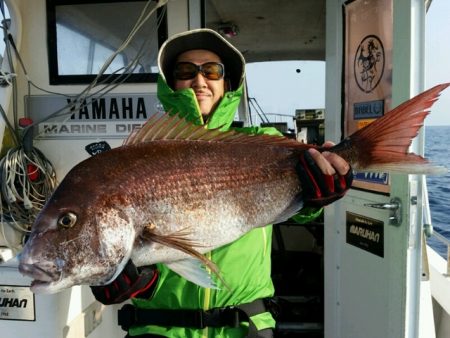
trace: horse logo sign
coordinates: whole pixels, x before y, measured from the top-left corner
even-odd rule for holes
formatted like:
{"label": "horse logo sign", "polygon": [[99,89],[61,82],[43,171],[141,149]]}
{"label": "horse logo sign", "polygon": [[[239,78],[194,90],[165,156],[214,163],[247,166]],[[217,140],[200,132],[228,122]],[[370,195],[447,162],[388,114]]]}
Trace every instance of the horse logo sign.
{"label": "horse logo sign", "polygon": [[355,54],[354,65],[354,69],[355,79],[358,86],[363,92],[368,93],[372,92],[377,86],[382,78],[385,66],[385,56],[383,44],[379,38],[375,35],[368,35],[361,41]]}

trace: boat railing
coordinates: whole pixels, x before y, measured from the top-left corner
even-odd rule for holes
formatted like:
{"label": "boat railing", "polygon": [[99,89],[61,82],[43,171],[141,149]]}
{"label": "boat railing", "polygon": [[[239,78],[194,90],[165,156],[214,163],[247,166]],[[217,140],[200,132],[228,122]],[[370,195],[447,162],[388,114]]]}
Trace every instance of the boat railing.
{"label": "boat railing", "polygon": [[428,192],[426,180],[423,185],[423,201],[424,209],[423,207],[424,226],[424,230],[425,234],[428,238],[432,237],[443,244],[447,248],[446,259],[446,276],[450,276],[450,239],[445,237],[437,231],[433,231],[433,227],[432,225],[430,207],[428,197]]}
{"label": "boat railing", "polygon": [[441,234],[436,231],[433,231],[432,236],[439,241],[445,245],[447,249],[447,256],[446,254],[447,260],[447,266],[446,275],[449,276],[450,276],[450,240],[445,237]]}

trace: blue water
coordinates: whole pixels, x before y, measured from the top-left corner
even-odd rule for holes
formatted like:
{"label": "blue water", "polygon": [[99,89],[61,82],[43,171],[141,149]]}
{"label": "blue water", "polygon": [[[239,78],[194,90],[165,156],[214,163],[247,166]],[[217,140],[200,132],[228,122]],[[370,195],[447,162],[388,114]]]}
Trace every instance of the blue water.
{"label": "blue water", "polygon": [[[432,224],[435,232],[438,232],[450,240],[450,172],[443,176],[427,176],[427,181],[429,196],[429,200]],[[432,162],[446,167],[450,170],[450,126],[427,126],[425,130],[425,156]],[[444,258],[447,254],[447,249],[445,245],[431,237],[428,241],[429,245],[439,252]]]}

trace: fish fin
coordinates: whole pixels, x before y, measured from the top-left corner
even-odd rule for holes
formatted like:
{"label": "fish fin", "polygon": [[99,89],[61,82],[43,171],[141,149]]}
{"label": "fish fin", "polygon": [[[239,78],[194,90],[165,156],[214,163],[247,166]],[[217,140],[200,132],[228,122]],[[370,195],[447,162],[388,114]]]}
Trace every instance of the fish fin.
{"label": "fish fin", "polygon": [[275,145],[307,149],[316,146],[299,143],[295,140],[289,139],[283,136],[259,134],[248,134],[234,130],[222,131],[218,128],[214,129],[208,129],[203,125],[196,125],[177,115],[171,115],[167,114],[154,114],[142,127],[134,129],[133,131],[125,141],[123,145],[132,145],[151,141],[170,140],[182,140],[231,143],[254,143]]}
{"label": "fish fin", "polygon": [[221,276],[218,268],[213,262],[196,250],[195,251],[194,247],[200,247],[200,245],[189,239],[187,237],[189,234],[185,231],[180,231],[176,234],[162,235],[155,234],[152,230],[156,228],[152,223],[147,227],[146,227],[141,235],[142,238],[148,240],[179,250],[191,256],[195,259],[201,262],[213,273],[214,273],[223,284],[226,285],[226,283]]}
{"label": "fish fin", "polygon": [[98,285],[107,285],[113,282],[119,275],[124,269],[124,268],[128,262],[131,256],[131,251],[129,254],[124,257],[118,265],[114,273],[109,279],[105,281]]}
{"label": "fish fin", "polygon": [[302,195],[298,195],[291,203],[282,213],[277,216],[277,217],[273,222],[273,224],[275,224],[283,222],[287,220],[299,212],[300,208],[301,210],[303,206],[303,200]]}
{"label": "fish fin", "polygon": [[204,266],[200,260],[191,258],[181,260],[168,263],[165,263],[169,268],[181,276],[193,283],[206,288],[219,289],[215,283],[212,279],[210,274]]}
{"label": "fish fin", "polygon": [[[450,83],[446,83],[434,87],[422,93],[403,103],[365,127],[357,131],[337,145],[329,150],[338,153],[351,163],[354,169],[359,170],[406,173],[413,174],[442,174],[447,172],[446,168],[432,165],[424,157],[407,152],[413,140],[417,135],[419,130],[423,125],[424,119],[429,113],[429,109],[438,98],[441,91],[448,87]],[[349,152],[348,158],[344,155]]]}

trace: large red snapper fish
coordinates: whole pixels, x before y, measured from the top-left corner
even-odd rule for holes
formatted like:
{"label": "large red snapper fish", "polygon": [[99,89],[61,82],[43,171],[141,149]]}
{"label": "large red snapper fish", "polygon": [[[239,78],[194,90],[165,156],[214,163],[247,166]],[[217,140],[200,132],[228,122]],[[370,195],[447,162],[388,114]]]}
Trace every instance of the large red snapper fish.
{"label": "large red snapper fish", "polygon": [[[35,280],[31,284],[32,292],[53,293],[79,284],[104,285],[115,279],[130,258],[139,266],[161,262],[189,280],[205,287],[216,287],[204,265],[212,269],[226,285],[226,279],[203,254],[233,241],[254,228],[286,220],[302,207],[302,188],[296,170],[301,153],[312,147],[283,137],[247,135],[233,131],[223,132],[193,125],[175,116],[154,116],[122,146],[92,157],[78,164],[65,177],[34,222],[30,236],[20,256],[19,271]],[[435,87],[407,101],[335,146],[325,150],[337,153],[349,162],[355,170],[383,171],[422,174],[440,174],[444,168],[434,167],[421,157],[408,152],[411,141],[417,134],[431,106],[449,83]]]}

